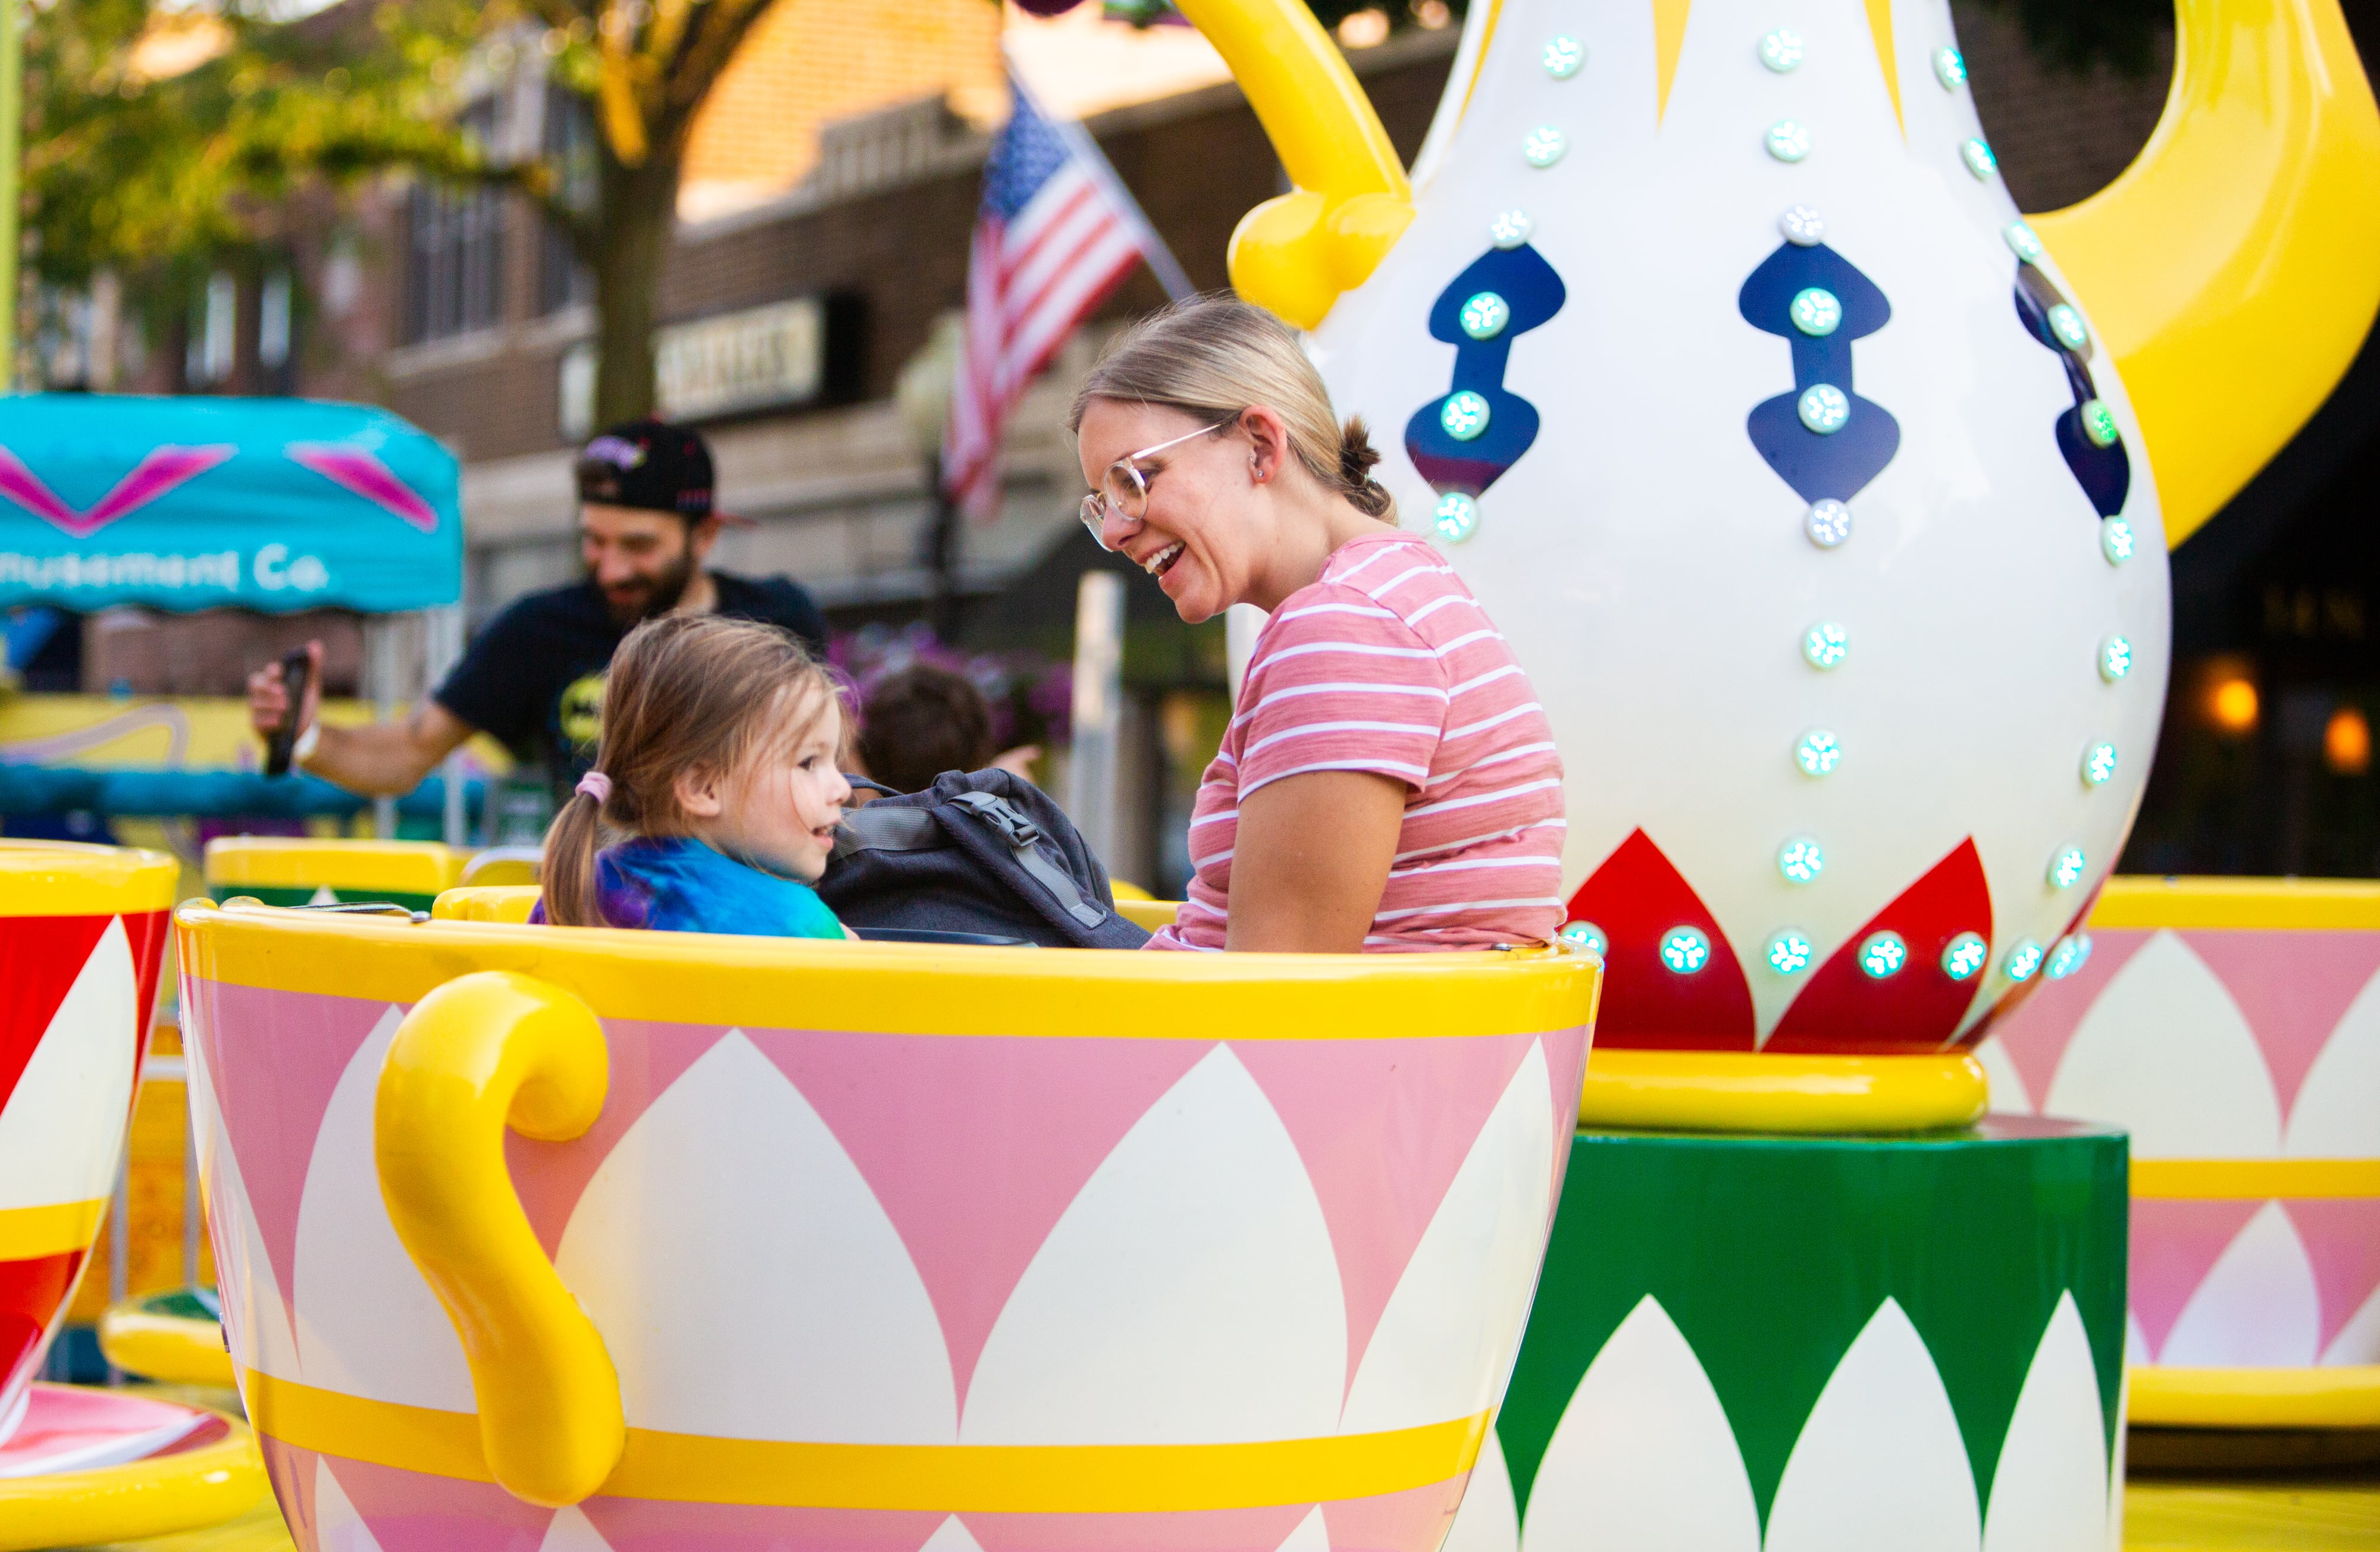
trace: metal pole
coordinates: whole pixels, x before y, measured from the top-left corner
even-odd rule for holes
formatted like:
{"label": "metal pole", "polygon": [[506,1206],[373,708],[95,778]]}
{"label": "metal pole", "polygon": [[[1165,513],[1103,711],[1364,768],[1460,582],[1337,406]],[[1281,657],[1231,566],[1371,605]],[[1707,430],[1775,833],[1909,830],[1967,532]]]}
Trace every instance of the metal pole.
{"label": "metal pole", "polygon": [[1079,582],[1076,634],[1072,690],[1072,744],[1068,770],[1068,812],[1091,851],[1103,859],[1111,855],[1117,839],[1119,760],[1123,701],[1121,679],[1124,605],[1123,579],[1112,571],[1085,572]]}
{"label": "metal pole", "polygon": [[22,117],[22,0],[0,0],[0,394],[15,391],[19,234],[20,127]]}

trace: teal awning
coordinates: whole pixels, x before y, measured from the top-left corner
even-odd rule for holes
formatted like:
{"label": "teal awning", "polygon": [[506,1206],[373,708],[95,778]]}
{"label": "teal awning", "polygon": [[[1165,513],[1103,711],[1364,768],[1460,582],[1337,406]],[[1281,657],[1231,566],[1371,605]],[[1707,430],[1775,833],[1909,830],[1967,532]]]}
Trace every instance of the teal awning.
{"label": "teal awning", "polygon": [[463,552],[458,464],[434,439],[392,413],[370,406],[288,399],[40,394],[0,397],[0,608],[38,602],[82,612],[128,603],[176,612],[234,606],[274,613],[329,606],[381,614],[446,606],[460,601]]}

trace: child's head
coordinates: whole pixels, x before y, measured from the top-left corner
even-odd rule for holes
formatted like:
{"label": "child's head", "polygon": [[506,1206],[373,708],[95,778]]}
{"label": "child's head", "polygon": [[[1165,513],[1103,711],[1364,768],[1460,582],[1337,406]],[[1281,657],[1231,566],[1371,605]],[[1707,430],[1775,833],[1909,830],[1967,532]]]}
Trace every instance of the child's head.
{"label": "child's head", "polygon": [[904,794],[924,790],[944,770],[978,770],[996,755],[990,709],[981,691],[965,675],[920,663],[887,676],[867,695],[857,748],[868,776]]}
{"label": "child's head", "polygon": [[837,685],[795,637],[773,626],[711,616],[673,614],[642,624],[625,638],[610,664],[595,770],[556,818],[547,837],[542,878],[548,919],[565,925],[603,925],[595,896],[595,855],[603,824],[641,836],[694,836],[733,858],[781,876],[814,882],[823,871],[850,787],[835,766],[842,724]]}

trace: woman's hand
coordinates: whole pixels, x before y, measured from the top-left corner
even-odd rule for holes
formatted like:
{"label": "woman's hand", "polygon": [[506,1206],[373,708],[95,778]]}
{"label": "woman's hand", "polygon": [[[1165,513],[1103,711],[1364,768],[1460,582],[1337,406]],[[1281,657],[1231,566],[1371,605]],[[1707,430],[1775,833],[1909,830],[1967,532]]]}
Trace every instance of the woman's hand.
{"label": "woman's hand", "polygon": [[1231,866],[1226,949],[1244,952],[1359,952],[1378,909],[1401,831],[1408,788],[1402,781],[1367,771],[1319,771],[1287,777],[1262,787],[1240,805]]}

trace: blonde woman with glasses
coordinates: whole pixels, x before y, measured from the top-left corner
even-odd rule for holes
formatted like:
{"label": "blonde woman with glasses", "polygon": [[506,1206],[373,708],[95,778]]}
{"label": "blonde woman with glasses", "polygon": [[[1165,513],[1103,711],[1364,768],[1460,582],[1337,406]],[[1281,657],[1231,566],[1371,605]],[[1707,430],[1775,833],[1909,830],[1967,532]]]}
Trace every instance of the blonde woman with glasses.
{"label": "blonde woman with glasses", "polygon": [[1561,769],[1546,717],[1504,638],[1437,550],[1396,527],[1391,496],[1368,472],[1378,459],[1359,419],[1339,424],[1321,382],[1293,334],[1269,314],[1233,300],[1195,299],[1142,321],[1118,339],[1090,373],[1072,410],[1086,482],[1081,516],[1103,547],[1139,564],[1193,624],[1245,602],[1270,612],[1245,671],[1234,715],[1199,790],[1188,840],[1195,875],[1178,921],[1152,939],[1154,948],[1288,952],[1426,952],[1544,942],[1557,928],[1563,816]]}

